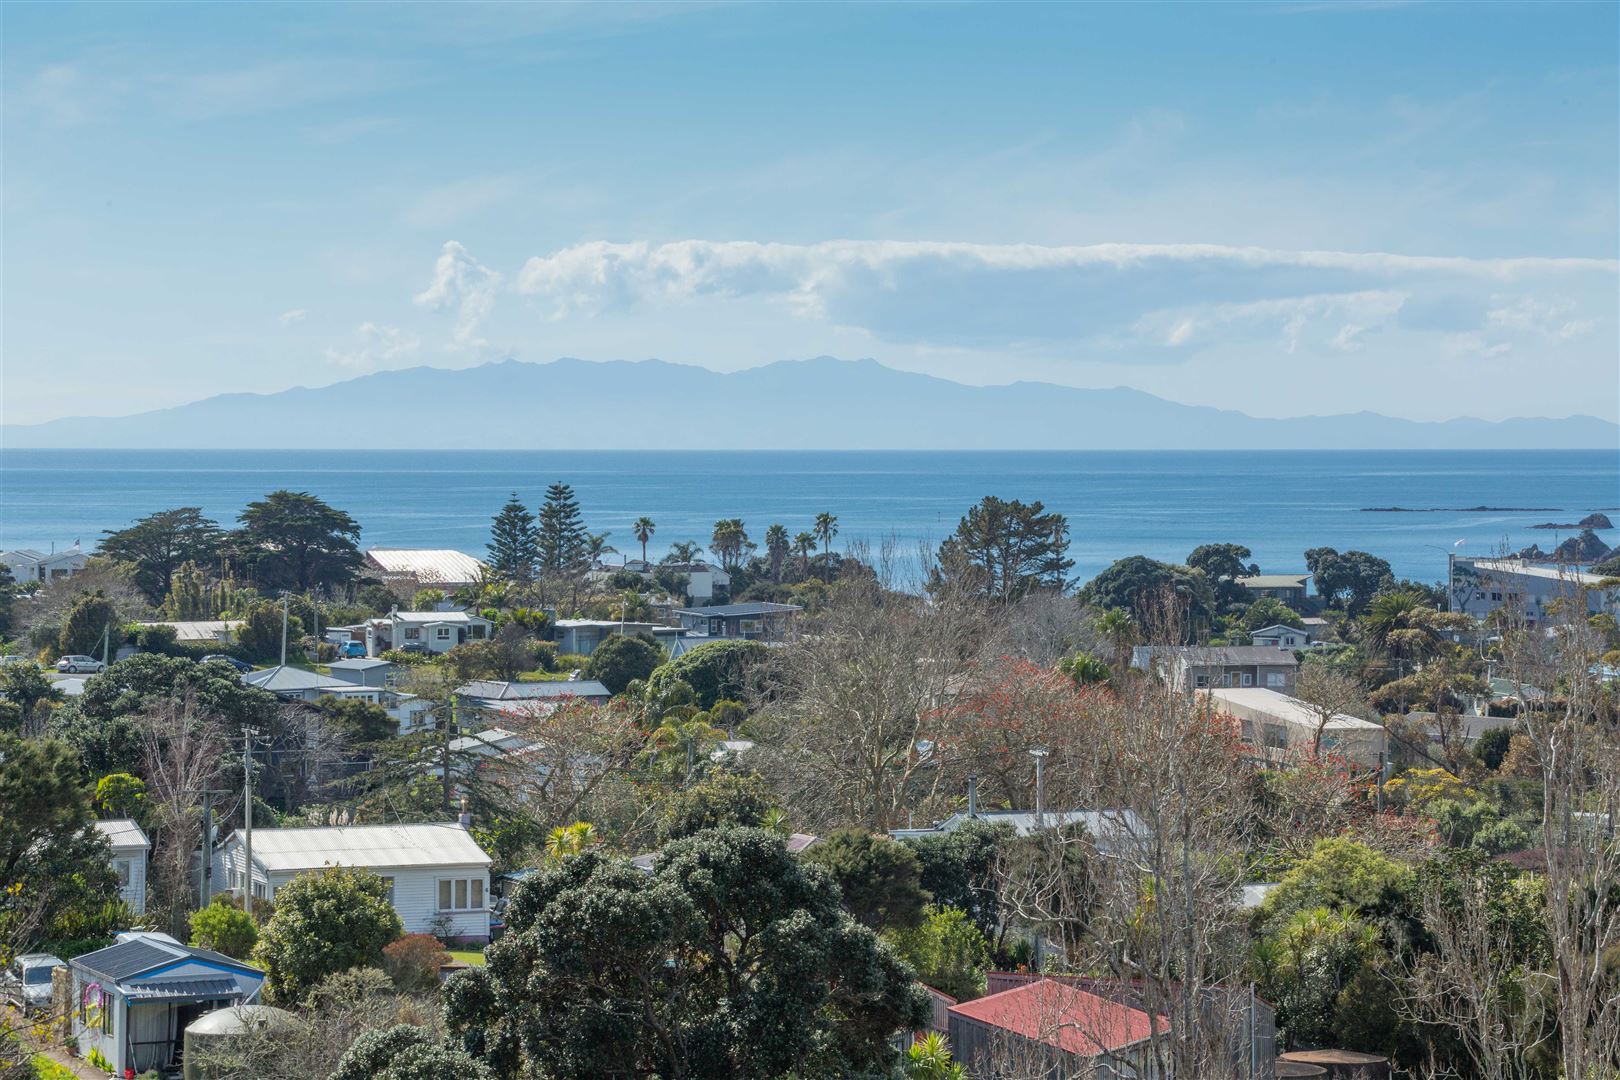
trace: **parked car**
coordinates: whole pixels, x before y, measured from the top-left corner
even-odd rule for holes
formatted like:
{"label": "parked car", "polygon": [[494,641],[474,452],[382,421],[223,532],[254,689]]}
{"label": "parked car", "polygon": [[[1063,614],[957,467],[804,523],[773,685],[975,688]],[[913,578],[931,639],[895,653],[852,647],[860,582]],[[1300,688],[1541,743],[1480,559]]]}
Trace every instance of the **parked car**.
{"label": "parked car", "polygon": [[22,654],[7,654],[0,657],[0,666],[16,664],[35,664],[34,658],[30,656]]}
{"label": "parked car", "polygon": [[412,654],[425,654],[429,651],[426,645],[419,642],[407,642],[400,646],[399,651]]}
{"label": "parked car", "polygon": [[202,657],[202,662],[209,662],[216,661],[225,663],[231,666],[240,673],[246,674],[254,670],[252,665],[232,656],[225,654],[210,654]]}
{"label": "parked car", "polygon": [[63,961],[54,955],[39,953],[18,955],[0,976],[0,999],[27,1014],[47,1008],[51,1002],[52,970],[63,965]]}
{"label": "parked car", "polygon": [[84,674],[94,674],[104,672],[106,665],[93,657],[82,655],[68,655],[59,659],[56,664],[56,670],[61,673]]}
{"label": "parked car", "polygon": [[365,658],[367,654],[365,643],[360,641],[350,640],[340,644],[338,648],[338,655],[342,658]]}

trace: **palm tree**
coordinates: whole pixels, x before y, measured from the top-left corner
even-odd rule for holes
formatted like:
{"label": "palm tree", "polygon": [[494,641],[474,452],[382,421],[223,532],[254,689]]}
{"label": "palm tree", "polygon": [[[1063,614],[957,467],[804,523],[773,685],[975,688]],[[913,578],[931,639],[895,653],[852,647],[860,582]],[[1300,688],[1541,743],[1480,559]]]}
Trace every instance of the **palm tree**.
{"label": "palm tree", "polygon": [[682,719],[672,715],[668,717],[649,735],[647,743],[649,756],[655,767],[670,773],[684,768],[683,785],[690,783],[697,761],[726,738],[726,732],[710,724],[705,713]]}
{"label": "palm tree", "polygon": [[830,554],[830,544],[832,539],[838,532],[838,518],[830,513],[822,512],[817,515],[813,531],[815,536],[821,541],[825,554]]}
{"label": "palm tree", "polygon": [[793,546],[795,553],[799,555],[802,561],[802,573],[806,578],[809,574],[809,558],[816,545],[816,536],[808,531],[800,531],[793,539]]}
{"label": "palm tree", "polygon": [[948,1041],[937,1032],[931,1032],[908,1048],[905,1064],[905,1074],[908,1080],[962,1080],[965,1074],[962,1066],[954,1060]]}
{"label": "palm tree", "polygon": [[1123,608],[1114,608],[1106,611],[1098,617],[1095,623],[1095,631],[1109,642],[1113,655],[1115,667],[1122,671],[1128,666],[1129,657],[1128,652],[1137,639],[1137,630],[1135,622],[1130,612]]}
{"label": "palm tree", "polygon": [[1089,653],[1081,651],[1073,656],[1060,660],[1057,666],[1059,671],[1069,676],[1077,686],[1084,686],[1105,683],[1112,677],[1112,672],[1106,663]]}
{"label": "palm tree", "polygon": [[546,843],[546,856],[549,861],[559,862],[566,857],[580,854],[596,844],[598,839],[594,825],[588,822],[577,821],[570,825],[555,827],[549,834]]}
{"label": "palm tree", "polygon": [[647,563],[647,546],[650,539],[656,531],[656,525],[650,518],[643,516],[634,521],[632,528],[634,537],[640,542],[642,551],[642,562]]}
{"label": "palm tree", "polygon": [[780,584],[782,565],[789,552],[790,541],[787,529],[782,524],[773,524],[766,529],[765,544],[771,570],[772,581]]}
{"label": "palm tree", "polygon": [[1359,621],[1360,630],[1370,650],[1394,660],[1422,663],[1445,649],[1447,632],[1468,627],[1473,622],[1469,617],[1435,610],[1418,592],[1398,591],[1376,595]]}
{"label": "palm tree", "polygon": [[599,534],[591,534],[587,541],[587,551],[592,565],[596,564],[604,554],[618,554],[617,549],[607,544],[607,540],[611,535],[610,531]]}

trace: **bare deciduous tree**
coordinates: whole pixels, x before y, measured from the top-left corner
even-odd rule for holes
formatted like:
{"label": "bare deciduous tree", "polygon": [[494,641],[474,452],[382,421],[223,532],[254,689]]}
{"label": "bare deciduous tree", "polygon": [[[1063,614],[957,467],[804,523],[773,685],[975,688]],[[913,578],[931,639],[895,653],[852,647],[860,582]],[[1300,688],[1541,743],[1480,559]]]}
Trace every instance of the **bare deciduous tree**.
{"label": "bare deciduous tree", "polygon": [[194,860],[200,844],[205,792],[220,786],[225,766],[226,733],[218,718],[202,710],[189,698],[154,700],[138,718],[146,786],[146,803],[155,835],[149,884],[153,899],[148,909],[170,934],[185,935],[186,916],[198,903],[194,882]]}

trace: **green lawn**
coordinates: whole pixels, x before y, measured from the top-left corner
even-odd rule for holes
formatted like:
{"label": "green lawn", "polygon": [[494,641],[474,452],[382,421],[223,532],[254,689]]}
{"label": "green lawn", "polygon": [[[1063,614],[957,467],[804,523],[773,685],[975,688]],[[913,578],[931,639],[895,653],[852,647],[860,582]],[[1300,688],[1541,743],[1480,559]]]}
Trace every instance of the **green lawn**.
{"label": "green lawn", "polygon": [[467,963],[474,966],[484,966],[486,961],[482,951],[466,950],[448,950],[453,959]]}

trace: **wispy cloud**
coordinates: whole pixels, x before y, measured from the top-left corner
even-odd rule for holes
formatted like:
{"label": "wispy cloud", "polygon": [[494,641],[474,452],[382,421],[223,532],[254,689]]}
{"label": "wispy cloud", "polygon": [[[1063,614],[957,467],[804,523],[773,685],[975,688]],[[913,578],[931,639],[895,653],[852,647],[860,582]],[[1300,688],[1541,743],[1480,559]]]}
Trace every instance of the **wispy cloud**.
{"label": "wispy cloud", "polygon": [[[1477,258],[1372,252],[1298,251],[1202,244],[1113,244],[1058,246],[923,242],[839,241],[807,245],[694,240],[664,244],[591,242],[527,260],[516,280],[516,291],[541,300],[553,319],[720,299],[764,299],[796,317],[863,329],[885,340],[924,344],[1005,347],[1036,342],[1088,342],[1102,347],[1137,348],[1143,360],[1165,360],[1156,350],[1187,349],[1270,334],[1292,350],[1309,336],[1342,349],[1371,328],[1396,317],[1409,298],[1459,293],[1477,300],[1475,321],[1451,330],[1521,331],[1550,317],[1540,307],[1522,310],[1498,300],[1495,325],[1482,323],[1485,298],[1528,287],[1589,289],[1595,280],[1612,289],[1618,265],[1612,260],[1576,258]],[[1551,317],[1578,328],[1577,301],[1566,296]]]}
{"label": "wispy cloud", "polygon": [[282,313],[279,317],[279,322],[284,325],[288,325],[303,322],[308,314],[306,309],[299,308],[289,310]]}
{"label": "wispy cloud", "polygon": [[345,342],[326,348],[325,353],[328,360],[344,368],[361,371],[388,365],[416,351],[421,343],[419,338],[397,327],[366,322],[359,325]]}
{"label": "wispy cloud", "polygon": [[503,276],[474,259],[460,242],[447,241],[435,263],[432,278],[428,286],[412,298],[416,306],[437,311],[454,311],[455,320],[451,341],[452,347],[463,348],[479,347],[488,344],[477,335],[481,325],[493,310]]}
{"label": "wispy cloud", "polygon": [[515,173],[468,177],[433,188],[418,196],[405,210],[404,217],[407,223],[420,228],[437,229],[456,225],[468,217],[516,198],[522,192],[522,178]]}

